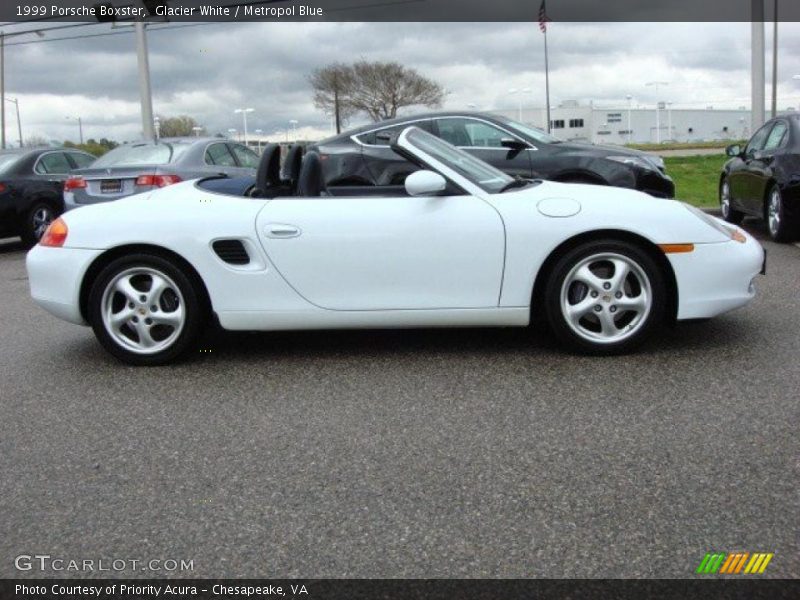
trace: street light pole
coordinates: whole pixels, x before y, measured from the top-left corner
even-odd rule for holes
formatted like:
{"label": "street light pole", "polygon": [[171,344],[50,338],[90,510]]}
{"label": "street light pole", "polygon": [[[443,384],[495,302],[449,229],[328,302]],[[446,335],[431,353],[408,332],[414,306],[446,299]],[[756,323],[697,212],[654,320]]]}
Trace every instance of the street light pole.
{"label": "street light pole", "polygon": [[247,116],[246,118],[247,113],[255,111],[253,108],[238,108],[234,110],[234,113],[241,113],[243,118],[243,123],[244,145],[246,146],[248,145],[247,122]]}
{"label": "street light pole", "polygon": [[754,132],[763,125],[765,118],[765,42],[764,19],[764,0],[751,0],[751,93],[751,130]]}
{"label": "street light pole", "polygon": [[632,99],[632,95],[625,95],[628,102],[628,128],[627,126],[628,134],[628,143],[630,144],[632,140],[631,121],[631,113]]}
{"label": "street light pole", "polygon": [[[294,138],[295,144],[297,141],[297,129],[298,121],[294,119],[293,119],[289,121],[290,126],[291,124],[292,131]],[[287,132],[287,142],[288,140],[288,130]]]}
{"label": "street light pole", "polygon": [[21,124],[19,105],[19,99],[6,98],[6,100],[15,104],[16,114],[18,127],[19,143],[19,147],[22,148],[23,146],[23,142]]}
{"label": "street light pole", "polygon": [[134,24],[136,38],[138,71],[141,105],[142,131],[144,139],[150,140],[155,138],[149,64],[145,23],[138,19]]}
{"label": "street light pole", "polygon": [[664,81],[654,81],[645,83],[647,87],[654,86],[656,94],[656,143],[660,145],[660,109],[659,105],[660,101],[658,99],[659,87],[669,85],[669,83]]}
{"label": "street light pole", "polygon": [[508,93],[512,95],[519,94],[518,113],[518,121],[521,123],[523,120],[522,114],[523,102],[523,94],[528,93],[532,93],[532,89],[528,88],[523,89],[511,88]]}
{"label": "street light pole", "polygon": [[[17,35],[23,35],[29,33],[34,33],[40,37],[44,37],[44,33],[38,30],[34,31],[30,31],[13,32],[9,34],[0,31],[0,99],[5,99],[5,62],[4,58],[5,38]],[[5,102],[0,100],[0,149],[6,149],[5,115]]]}
{"label": "street light pole", "polygon": [[259,136],[257,140],[257,153],[259,154],[261,153],[261,149],[260,145],[261,141],[261,135],[263,134],[263,130],[261,129],[257,129],[256,128],[255,133]]}
{"label": "street light pole", "polygon": [[[79,142],[82,146],[83,142],[82,123],[82,120],[80,116],[78,116],[74,118],[77,120],[79,131]],[[67,116],[66,119],[70,119],[73,117]]]}
{"label": "street light pole", "polygon": [[672,140],[672,125],[671,110],[672,102],[667,102],[668,122],[668,140]]}

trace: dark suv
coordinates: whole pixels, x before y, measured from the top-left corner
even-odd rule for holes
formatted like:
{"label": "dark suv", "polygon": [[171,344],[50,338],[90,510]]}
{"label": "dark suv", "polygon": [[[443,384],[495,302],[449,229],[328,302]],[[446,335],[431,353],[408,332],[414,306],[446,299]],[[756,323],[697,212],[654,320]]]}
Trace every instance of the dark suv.
{"label": "dark suv", "polygon": [[323,161],[326,186],[349,185],[401,185],[408,174],[417,169],[391,150],[389,143],[393,135],[410,125],[417,126],[471,153],[509,174],[527,178],[616,186],[640,190],[654,196],[674,198],[674,183],[665,173],[663,160],[657,156],[617,146],[606,146],[562,141],[540,130],[501,116],[482,113],[458,112],[444,112],[418,115],[371,124],[322,141],[311,148],[319,152]]}

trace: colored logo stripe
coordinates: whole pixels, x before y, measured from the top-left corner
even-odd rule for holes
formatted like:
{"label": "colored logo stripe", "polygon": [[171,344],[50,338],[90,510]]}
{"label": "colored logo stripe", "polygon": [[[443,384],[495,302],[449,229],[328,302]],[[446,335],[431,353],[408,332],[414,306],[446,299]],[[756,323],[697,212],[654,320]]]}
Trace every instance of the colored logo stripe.
{"label": "colored logo stripe", "polygon": [[744,552],[742,553],[707,553],[696,570],[697,574],[762,574],[774,555],[773,553],[756,553],[752,554]]}

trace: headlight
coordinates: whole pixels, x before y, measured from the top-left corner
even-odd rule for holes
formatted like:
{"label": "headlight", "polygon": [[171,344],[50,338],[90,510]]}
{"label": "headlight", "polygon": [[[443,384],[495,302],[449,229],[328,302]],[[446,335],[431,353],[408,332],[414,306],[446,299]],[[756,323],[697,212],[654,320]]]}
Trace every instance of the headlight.
{"label": "headlight", "polygon": [[637,166],[646,170],[657,171],[662,168],[664,164],[662,159],[656,156],[652,157],[632,156],[609,156],[608,159],[617,162],[630,165]]}
{"label": "headlight", "polygon": [[687,209],[700,219],[710,226],[731,239],[744,244],[747,240],[746,236],[736,227],[728,224],[718,219],[687,203],[682,203]]}

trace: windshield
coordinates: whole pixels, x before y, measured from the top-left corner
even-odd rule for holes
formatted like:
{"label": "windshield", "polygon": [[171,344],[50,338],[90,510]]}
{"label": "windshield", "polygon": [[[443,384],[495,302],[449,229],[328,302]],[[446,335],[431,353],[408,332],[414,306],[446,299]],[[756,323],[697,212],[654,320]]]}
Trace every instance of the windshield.
{"label": "windshield", "polygon": [[416,127],[411,127],[406,139],[410,144],[419,149],[458,173],[473,183],[489,193],[498,193],[515,179],[483,161],[452,145]]}
{"label": "windshield", "polygon": [[0,154],[0,174],[5,174],[9,172],[14,166],[17,162],[21,155],[19,154]]}
{"label": "windshield", "polygon": [[148,143],[119,146],[99,158],[93,163],[92,168],[104,168],[122,166],[155,165],[167,164],[177,159],[188,148],[190,144]]}
{"label": "windshield", "polygon": [[543,130],[519,122],[506,117],[496,116],[496,118],[508,127],[539,143],[545,144],[558,143],[563,142],[558,138],[549,134]]}

